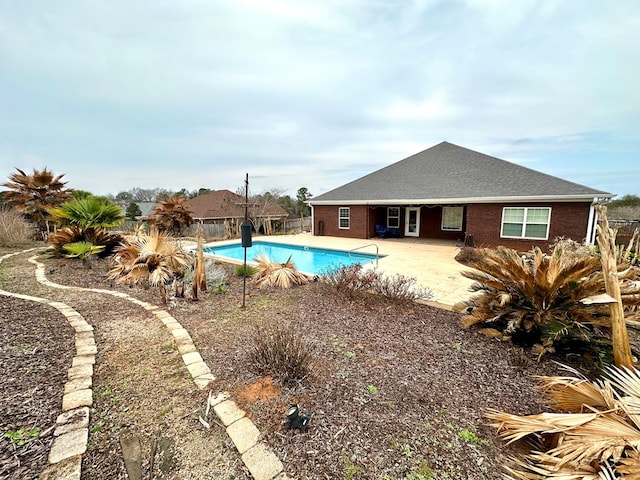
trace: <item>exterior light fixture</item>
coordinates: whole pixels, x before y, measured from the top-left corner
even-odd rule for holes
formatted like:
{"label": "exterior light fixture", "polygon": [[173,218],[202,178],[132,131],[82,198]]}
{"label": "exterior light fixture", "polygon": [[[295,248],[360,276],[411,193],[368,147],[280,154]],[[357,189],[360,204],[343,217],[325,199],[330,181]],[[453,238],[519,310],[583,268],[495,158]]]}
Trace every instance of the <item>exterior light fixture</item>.
{"label": "exterior light fixture", "polygon": [[301,414],[298,404],[292,404],[289,408],[286,413],[286,418],[285,425],[287,429],[297,429],[303,432],[307,431],[311,418],[312,414],[308,412]]}

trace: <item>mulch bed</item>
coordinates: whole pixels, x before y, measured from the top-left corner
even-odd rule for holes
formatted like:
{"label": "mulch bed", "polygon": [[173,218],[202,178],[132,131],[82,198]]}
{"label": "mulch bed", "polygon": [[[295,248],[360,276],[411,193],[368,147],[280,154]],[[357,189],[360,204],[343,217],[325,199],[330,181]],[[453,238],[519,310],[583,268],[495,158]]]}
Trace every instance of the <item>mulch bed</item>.
{"label": "mulch bed", "polygon": [[[0,373],[0,403],[2,411],[0,418],[0,432],[6,436],[0,440],[0,478],[18,478],[22,479],[37,478],[46,465],[56,418],[60,413],[61,399],[67,372],[75,349],[73,331],[63,317],[54,308],[9,297],[0,296]],[[21,431],[21,436],[9,438],[5,435]]]}
{"label": "mulch bed", "polygon": [[[488,407],[519,414],[536,413],[545,408],[535,388],[534,376],[560,373],[560,367],[548,359],[538,364],[533,354],[461,328],[457,314],[416,303],[392,303],[367,295],[349,298],[319,282],[285,291],[259,291],[249,286],[246,308],[242,309],[242,282],[229,271],[229,290],[227,294],[204,293],[198,301],[175,299],[162,306],[155,291],[123,288],[129,293],[166,308],[190,332],[199,351],[217,378],[211,387],[216,393],[225,389],[234,393],[283,463],[288,474],[297,479],[499,479],[508,454],[515,452],[501,443],[483,415]],[[65,337],[41,334],[47,308],[22,301],[3,298],[0,316],[3,337],[1,366],[12,373],[0,377],[4,408],[12,414],[2,416],[2,431],[35,425],[44,430],[55,418],[72,350]],[[248,368],[248,354],[256,327],[272,325],[292,329],[314,347],[313,374],[294,387],[277,386],[277,378],[265,378]],[[88,270],[69,260],[46,259],[50,281],[99,288],[116,288],[103,276],[107,266],[99,264]],[[308,432],[285,429],[284,413],[292,403],[313,414]],[[100,448],[101,436],[92,438],[92,462],[101,465],[107,479],[114,448]],[[35,473],[43,468],[41,455],[22,455],[22,464]],[[35,388],[46,390],[51,404],[35,407],[31,400]],[[2,438],[2,462],[12,459],[17,450]],[[121,299],[105,297],[98,309],[122,308]],[[29,365],[46,365],[46,375],[37,370],[38,380],[31,384]],[[28,344],[37,347],[38,362],[33,363],[33,355],[16,347]],[[173,470],[171,478],[195,478],[186,471]],[[230,478],[213,470],[205,478]],[[106,413],[98,410],[91,413],[94,419]],[[144,353],[144,343],[132,347]],[[25,274],[32,274],[32,266],[25,266]],[[0,279],[0,288],[12,289]],[[61,330],[61,326],[50,325],[46,329]],[[30,474],[8,478],[30,478]],[[145,392],[152,400],[155,392]],[[10,476],[18,471],[12,465]]]}

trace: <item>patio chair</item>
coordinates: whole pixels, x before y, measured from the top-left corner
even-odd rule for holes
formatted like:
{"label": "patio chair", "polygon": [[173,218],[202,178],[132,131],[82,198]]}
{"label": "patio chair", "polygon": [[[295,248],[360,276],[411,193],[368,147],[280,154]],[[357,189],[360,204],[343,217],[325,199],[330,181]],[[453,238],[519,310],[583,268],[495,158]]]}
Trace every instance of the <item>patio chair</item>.
{"label": "patio chair", "polygon": [[400,230],[395,228],[389,228],[379,224],[376,224],[375,227],[376,235],[382,238],[396,237],[398,238],[402,236]]}

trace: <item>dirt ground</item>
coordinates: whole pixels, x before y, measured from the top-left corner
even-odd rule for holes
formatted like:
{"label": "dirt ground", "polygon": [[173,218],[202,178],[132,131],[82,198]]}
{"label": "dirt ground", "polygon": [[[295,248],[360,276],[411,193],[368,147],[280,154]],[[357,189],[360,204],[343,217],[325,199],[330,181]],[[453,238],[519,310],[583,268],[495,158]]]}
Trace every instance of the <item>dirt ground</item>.
{"label": "dirt ground", "polygon": [[[61,284],[119,290],[165,309],[189,331],[195,344],[217,379],[210,387],[214,395],[227,390],[244,407],[291,477],[299,479],[498,479],[513,447],[505,448],[483,415],[488,407],[520,414],[535,413],[545,409],[535,388],[534,375],[559,373],[559,365],[548,360],[538,364],[533,354],[460,328],[458,315],[422,304],[394,304],[369,296],[349,300],[319,282],[285,291],[261,291],[248,286],[246,308],[242,308],[242,281],[229,270],[229,291],[223,295],[208,291],[197,301],[175,297],[163,306],[156,291],[114,285],[106,279],[107,264],[97,261],[90,270],[77,261],[41,257],[49,280]],[[209,392],[196,389],[169,334],[159,320],[142,308],[107,294],[64,291],[37,284],[27,253],[11,257],[0,264],[0,289],[63,301],[79,311],[95,329],[98,352],[94,375],[94,407],[91,412],[89,446],[83,458],[83,479],[126,479],[119,440],[121,436],[137,436],[143,447],[144,478],[199,479],[250,479],[249,475],[222,427],[210,413],[208,430],[197,418],[204,412]],[[0,296],[0,368],[5,374],[0,377],[0,433],[36,429],[39,433],[20,445],[5,435],[0,441],[0,478],[36,478],[45,466],[55,418],[60,412],[62,390],[73,349],[73,332],[58,312],[46,305]],[[248,353],[256,327],[278,324],[292,329],[315,347],[312,375],[294,388],[284,388],[271,378],[258,376],[248,368]],[[307,433],[285,429],[285,411],[293,402],[313,415]],[[165,456],[150,457],[154,446],[165,445]]]}

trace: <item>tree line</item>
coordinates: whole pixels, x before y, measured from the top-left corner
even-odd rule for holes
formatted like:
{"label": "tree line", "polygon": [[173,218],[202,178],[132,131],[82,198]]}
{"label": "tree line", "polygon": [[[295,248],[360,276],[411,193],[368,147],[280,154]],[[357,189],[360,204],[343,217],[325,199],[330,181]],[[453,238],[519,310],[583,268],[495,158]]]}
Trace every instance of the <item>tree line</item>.
{"label": "tree line", "polygon": [[[56,222],[76,224],[103,217],[108,218],[107,224],[127,217],[133,219],[142,214],[135,202],[153,202],[158,204],[149,220],[163,230],[175,234],[182,228],[193,223],[187,201],[197,196],[214,191],[207,188],[202,188],[189,192],[185,189],[175,192],[160,188],[152,189],[135,188],[120,192],[116,195],[97,196],[87,191],[68,188],[63,175],[56,175],[45,167],[42,171],[34,168],[31,174],[19,169],[9,175],[8,181],[0,185],[7,190],[0,191],[0,207],[14,208],[36,227],[37,237],[46,238]],[[278,204],[291,216],[309,216],[310,208],[306,202],[311,198],[311,194],[306,187],[300,187],[294,200],[277,189],[249,196],[252,211],[259,217],[262,208],[266,213],[273,205]],[[244,196],[243,186],[235,192]],[[126,209],[123,217],[122,208]]]}
{"label": "tree line", "polygon": [[[166,201],[175,196],[191,199],[204,194],[213,192],[216,190],[202,187],[190,191],[184,188],[175,192],[162,188],[145,189],[136,187],[126,191],[122,191],[114,195],[107,196],[111,201],[125,208],[127,218],[134,218],[142,214],[136,203],[143,202],[152,202],[156,203]],[[279,205],[292,217],[308,217],[311,209],[307,203],[312,197],[307,187],[300,187],[297,191],[295,198],[284,194],[282,189],[274,188],[258,194],[249,193],[251,204],[267,207],[275,204]],[[234,192],[244,197],[244,187],[240,187]]]}

